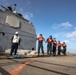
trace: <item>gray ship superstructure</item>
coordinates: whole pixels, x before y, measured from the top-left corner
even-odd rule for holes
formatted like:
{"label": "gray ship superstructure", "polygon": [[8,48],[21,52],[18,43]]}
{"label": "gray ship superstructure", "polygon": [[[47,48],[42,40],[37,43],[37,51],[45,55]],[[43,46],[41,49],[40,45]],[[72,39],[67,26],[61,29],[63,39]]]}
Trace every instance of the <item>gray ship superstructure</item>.
{"label": "gray ship superstructure", "polygon": [[11,48],[11,46],[10,41],[12,37],[15,33],[17,31],[18,31],[20,36],[21,36],[22,42],[21,40],[21,45],[18,47],[21,49],[31,50],[32,48],[36,48],[36,32],[34,27],[32,23],[30,23],[27,19],[23,18],[21,14],[17,14],[10,11],[4,11],[0,9],[0,32],[5,34],[6,35],[1,35],[0,33],[0,51],[5,51],[7,49]]}

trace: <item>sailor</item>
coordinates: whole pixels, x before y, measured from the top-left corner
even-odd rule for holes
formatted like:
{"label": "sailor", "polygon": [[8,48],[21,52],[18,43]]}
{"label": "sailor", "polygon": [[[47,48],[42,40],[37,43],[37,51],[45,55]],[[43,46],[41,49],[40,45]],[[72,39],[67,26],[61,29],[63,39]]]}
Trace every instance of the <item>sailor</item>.
{"label": "sailor", "polygon": [[[47,55],[50,56],[51,56],[52,50],[52,46],[53,40],[52,39],[52,35],[50,35],[47,39]],[[49,54],[49,52],[50,52],[50,53]]]}
{"label": "sailor", "polygon": [[21,39],[18,32],[15,32],[15,35],[12,37],[11,42],[12,46],[11,44],[11,50],[10,54],[11,56],[14,51],[14,55],[16,55],[18,47],[19,44],[20,46]]}
{"label": "sailor", "polygon": [[12,5],[11,5],[7,7],[9,11],[13,12],[11,11],[14,11],[12,9]]}
{"label": "sailor", "polygon": [[65,43],[66,42],[63,42],[62,46],[63,48],[63,52],[65,56],[66,54],[66,47],[67,47]]}
{"label": "sailor", "polygon": [[55,37],[53,40],[53,56],[57,55],[56,54],[56,52],[57,42]]}
{"label": "sailor", "polygon": [[42,34],[41,33],[37,39],[38,41],[38,57],[40,53],[40,48],[41,48],[43,56],[44,56],[43,44],[44,39],[45,40]]}
{"label": "sailor", "polygon": [[62,43],[61,45],[60,41],[58,41],[58,55],[60,55],[61,49]]}

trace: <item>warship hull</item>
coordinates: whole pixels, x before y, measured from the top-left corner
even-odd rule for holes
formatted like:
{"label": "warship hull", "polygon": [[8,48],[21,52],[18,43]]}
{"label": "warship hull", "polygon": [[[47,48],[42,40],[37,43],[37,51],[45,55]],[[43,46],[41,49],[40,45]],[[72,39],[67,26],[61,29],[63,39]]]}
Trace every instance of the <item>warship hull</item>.
{"label": "warship hull", "polygon": [[26,19],[23,18],[23,17],[11,12],[5,11],[0,10],[0,32],[1,32],[5,33],[4,37],[1,33],[0,36],[0,52],[3,51],[4,52],[6,50],[11,48],[11,46],[10,41],[12,37],[15,33],[17,30],[19,33],[20,38],[21,36],[21,43],[19,47],[19,49],[31,50],[33,47],[35,50],[36,46],[36,32],[34,27],[32,23],[31,23]]}

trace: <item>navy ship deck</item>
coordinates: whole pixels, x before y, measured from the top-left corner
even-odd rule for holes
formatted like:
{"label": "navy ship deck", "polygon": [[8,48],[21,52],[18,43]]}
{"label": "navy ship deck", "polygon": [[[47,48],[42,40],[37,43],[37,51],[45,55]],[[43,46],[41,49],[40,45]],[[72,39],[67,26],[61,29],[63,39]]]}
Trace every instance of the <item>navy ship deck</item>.
{"label": "navy ship deck", "polygon": [[68,55],[69,56],[63,56],[49,57],[42,57],[30,58],[16,59],[11,58],[9,59],[2,59],[4,60],[0,59],[0,75],[76,75],[76,56],[72,56]]}

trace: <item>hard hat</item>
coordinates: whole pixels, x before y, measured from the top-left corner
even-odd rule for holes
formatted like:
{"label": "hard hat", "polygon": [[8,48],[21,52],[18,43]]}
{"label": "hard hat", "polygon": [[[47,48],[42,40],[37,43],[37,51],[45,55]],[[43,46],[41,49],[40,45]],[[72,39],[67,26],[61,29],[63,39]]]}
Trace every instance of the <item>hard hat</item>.
{"label": "hard hat", "polygon": [[59,40],[58,42],[60,42]]}
{"label": "hard hat", "polygon": [[39,35],[42,36],[42,34]]}
{"label": "hard hat", "polygon": [[15,34],[18,34],[18,32],[15,32]]}
{"label": "hard hat", "polygon": [[50,35],[50,38],[52,38],[52,35]]}
{"label": "hard hat", "polygon": [[63,43],[65,43],[64,41]]}
{"label": "hard hat", "polygon": [[56,39],[55,37],[54,39]]}

